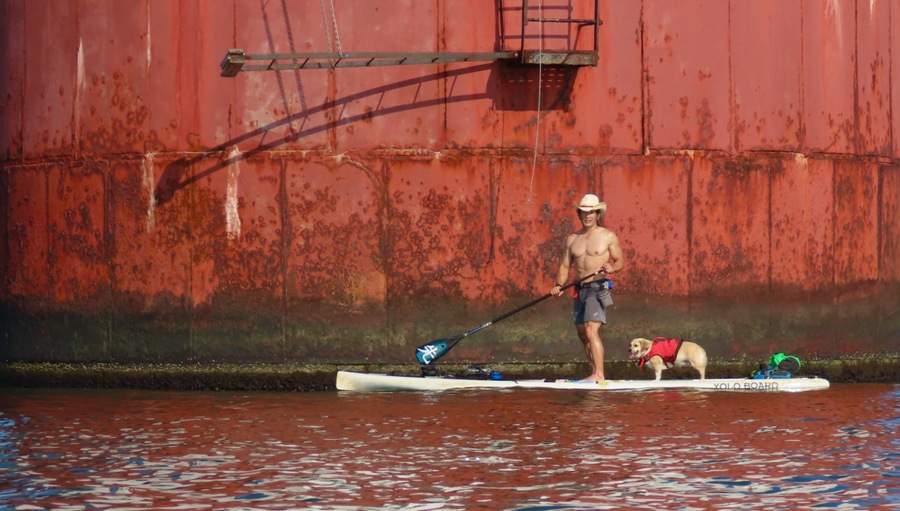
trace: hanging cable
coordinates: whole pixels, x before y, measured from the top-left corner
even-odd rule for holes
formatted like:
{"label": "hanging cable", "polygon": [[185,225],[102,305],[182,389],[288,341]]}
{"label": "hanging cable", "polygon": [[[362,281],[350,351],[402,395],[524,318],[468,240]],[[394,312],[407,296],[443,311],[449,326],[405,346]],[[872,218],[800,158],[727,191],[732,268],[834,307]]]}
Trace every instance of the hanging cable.
{"label": "hanging cable", "polygon": [[336,47],[339,56],[343,57],[342,47],[341,45],[336,18],[335,9],[333,0],[329,0],[331,11],[333,27],[333,31],[335,39]]}
{"label": "hanging cable", "polygon": [[[543,0],[539,4],[539,11],[540,15],[539,24],[539,30],[538,75],[537,108],[535,128],[535,138],[533,154],[533,159],[528,198],[526,199],[525,204],[530,203],[531,198],[533,191],[540,135],[541,105],[542,75],[543,49]],[[527,12],[523,14],[527,17]]]}
{"label": "hanging cable", "polygon": [[[332,28],[338,56],[342,58],[343,54],[337,26],[335,10],[333,0],[329,0],[329,4],[331,13],[332,24]],[[329,53],[333,53],[333,48],[330,34],[326,8],[324,4],[324,0],[320,0],[320,4],[324,29]],[[331,65],[333,69],[335,66],[335,61],[331,59]]]}
{"label": "hanging cable", "polygon": [[321,11],[322,13],[323,24],[325,32],[328,51],[330,53],[333,51],[330,34],[329,35],[329,30],[327,18],[326,11],[324,4],[324,0],[320,0]]}

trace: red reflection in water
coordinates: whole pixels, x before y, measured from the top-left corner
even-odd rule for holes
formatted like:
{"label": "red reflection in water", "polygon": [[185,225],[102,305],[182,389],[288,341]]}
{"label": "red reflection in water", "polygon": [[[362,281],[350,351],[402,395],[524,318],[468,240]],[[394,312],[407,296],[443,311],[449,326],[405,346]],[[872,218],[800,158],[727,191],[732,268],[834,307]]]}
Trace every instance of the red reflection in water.
{"label": "red reflection in water", "polygon": [[8,391],[0,400],[0,440],[2,444],[0,508],[30,505],[45,509],[467,509],[785,509],[841,505],[841,509],[894,509],[900,501],[897,484],[899,385],[835,385],[827,391],[786,394],[698,392],[477,391],[438,393],[390,393],[234,394],[116,391]]}

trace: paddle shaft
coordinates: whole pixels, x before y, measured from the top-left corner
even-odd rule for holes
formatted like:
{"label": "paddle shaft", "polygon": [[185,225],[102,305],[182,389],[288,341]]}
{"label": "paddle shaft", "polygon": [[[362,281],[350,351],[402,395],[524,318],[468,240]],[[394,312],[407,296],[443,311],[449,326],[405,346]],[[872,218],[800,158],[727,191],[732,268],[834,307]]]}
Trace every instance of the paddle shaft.
{"label": "paddle shaft", "polygon": [[[537,304],[553,295],[549,293],[537,298],[528,303],[513,310],[505,313],[473,329],[453,338],[446,340],[446,348],[438,352],[436,356],[427,363],[432,363],[445,354],[454,346],[464,338],[505,319],[513,315]],[[561,292],[579,283],[603,273],[601,269],[593,273],[560,287]],[[425,345],[419,348],[420,351],[430,345]]]}

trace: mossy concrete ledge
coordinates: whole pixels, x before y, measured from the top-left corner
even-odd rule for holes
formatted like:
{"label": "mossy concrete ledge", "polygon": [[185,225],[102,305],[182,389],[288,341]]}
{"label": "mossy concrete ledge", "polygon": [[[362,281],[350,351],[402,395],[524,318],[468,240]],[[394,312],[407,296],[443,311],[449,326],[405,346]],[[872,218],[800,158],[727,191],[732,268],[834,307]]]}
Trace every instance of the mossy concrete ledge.
{"label": "mossy concrete ledge", "polygon": [[[338,370],[414,375],[422,374],[418,365],[332,364],[116,364],[99,363],[91,364],[10,362],[0,364],[0,386],[8,388],[107,388],[166,390],[238,391],[327,391],[335,389],[335,377]],[[900,356],[805,360],[799,376],[822,376],[833,383],[875,382],[884,383],[900,383]],[[579,362],[561,363],[542,363],[490,364],[485,367],[502,372],[505,378],[576,378],[589,373],[588,364]],[[707,370],[707,378],[742,377],[756,370],[757,361],[724,361],[712,363]],[[613,361],[607,363],[607,377],[611,379],[650,379],[653,375],[648,371],[641,371],[632,361]],[[665,371],[663,378],[692,378],[696,374],[690,368],[675,368]],[[448,374],[461,374],[471,364],[440,364],[438,369]]]}

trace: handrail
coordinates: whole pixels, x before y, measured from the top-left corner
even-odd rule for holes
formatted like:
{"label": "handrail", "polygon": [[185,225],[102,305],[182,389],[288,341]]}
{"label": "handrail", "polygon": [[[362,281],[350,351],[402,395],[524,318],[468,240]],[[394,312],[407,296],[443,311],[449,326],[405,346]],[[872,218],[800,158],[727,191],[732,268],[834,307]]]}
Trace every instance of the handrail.
{"label": "handrail", "polygon": [[599,16],[599,0],[594,0],[594,19],[580,19],[558,18],[536,18],[528,16],[529,6],[529,0],[523,0],[522,13],[522,21],[520,50],[525,51],[525,35],[526,27],[529,22],[570,23],[568,24],[594,25],[594,46],[593,50],[595,53],[599,51],[599,27],[603,23]]}

